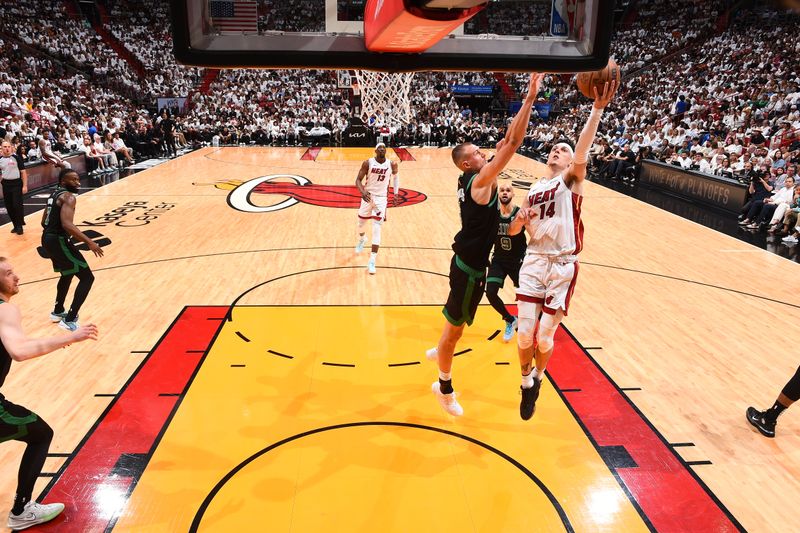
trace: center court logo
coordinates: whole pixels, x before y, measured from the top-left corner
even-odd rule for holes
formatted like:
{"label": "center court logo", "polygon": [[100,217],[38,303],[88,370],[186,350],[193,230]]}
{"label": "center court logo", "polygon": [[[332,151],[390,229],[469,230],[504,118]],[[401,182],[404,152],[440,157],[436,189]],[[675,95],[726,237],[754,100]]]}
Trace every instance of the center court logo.
{"label": "center court logo", "polygon": [[[237,180],[218,181],[213,184],[216,188],[230,191],[226,201],[232,208],[242,212],[257,213],[271,212],[285,209],[299,203],[324,207],[357,209],[360,205],[361,195],[355,185],[314,185],[309,179],[302,176],[290,174],[276,174],[258,177],[244,182]],[[427,199],[426,195],[415,190],[400,188],[397,208],[421,203]],[[287,196],[281,201],[271,205],[256,205],[254,195],[272,195]],[[390,187],[388,202],[391,207],[394,201],[394,195]],[[194,185],[206,185],[198,182]]]}

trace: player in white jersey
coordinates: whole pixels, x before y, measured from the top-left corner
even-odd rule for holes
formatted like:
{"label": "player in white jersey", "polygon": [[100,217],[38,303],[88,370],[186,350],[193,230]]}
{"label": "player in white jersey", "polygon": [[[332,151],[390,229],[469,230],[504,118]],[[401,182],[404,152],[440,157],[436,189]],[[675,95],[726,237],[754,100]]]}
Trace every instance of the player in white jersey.
{"label": "player in white jersey", "polygon": [[386,159],[386,147],[384,143],[377,143],[375,150],[375,157],[365,160],[362,164],[356,179],[356,186],[363,197],[358,212],[358,227],[359,239],[356,249],[356,253],[360,253],[366,244],[365,225],[368,220],[372,220],[372,245],[370,258],[367,266],[369,274],[376,274],[375,263],[381,240],[381,227],[386,218],[388,199],[389,173],[393,178],[394,203],[397,204],[399,185],[398,166],[397,162]]}
{"label": "player in white jersey", "polygon": [[[555,331],[567,312],[579,269],[577,258],[583,246],[583,225],[581,219],[581,206],[583,198],[583,184],[586,173],[588,152],[595,137],[603,110],[616,92],[616,82],[606,83],[601,95],[595,90],[595,98],[591,113],[574,149],[565,142],[558,143],[551,149],[547,162],[548,171],[542,179],[532,185],[526,199],[509,229],[509,235],[516,235],[525,226],[530,237],[525,259],[520,270],[517,293],[518,307],[518,349],[522,375],[520,415],[523,420],[529,420],[534,412],[546,366],[553,352]],[[539,320],[536,346],[533,334],[537,329]]]}

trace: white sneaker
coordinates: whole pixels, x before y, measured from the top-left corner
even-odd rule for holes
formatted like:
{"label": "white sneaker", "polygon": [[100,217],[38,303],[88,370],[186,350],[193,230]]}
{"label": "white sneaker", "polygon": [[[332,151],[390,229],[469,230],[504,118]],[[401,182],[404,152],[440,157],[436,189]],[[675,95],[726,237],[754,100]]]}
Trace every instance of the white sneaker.
{"label": "white sneaker", "polygon": [[377,272],[376,271],[375,261],[371,259],[368,263],[367,267],[368,273],[373,275]]}
{"label": "white sneaker", "polygon": [[792,235],[791,235],[784,237],[781,242],[795,244],[798,242],[798,239]]}
{"label": "white sneaker", "polygon": [[503,341],[504,343],[508,343],[513,337],[518,324],[518,320],[515,316],[511,323],[505,322],[505,326],[504,330]]}
{"label": "white sneaker", "polygon": [[365,236],[360,238],[355,249],[355,253],[358,254],[362,252],[366,243],[366,238]]}
{"label": "white sneaker", "polygon": [[425,355],[428,360],[431,361],[437,361],[438,359],[438,347],[434,347],[426,351]]}
{"label": "white sneaker", "polygon": [[438,380],[432,384],[431,388],[442,408],[449,414],[453,416],[459,416],[463,415],[463,409],[457,401],[455,392],[448,394],[441,393],[440,384]]}
{"label": "white sneaker", "polygon": [[25,506],[23,512],[19,515],[9,514],[7,525],[11,530],[21,530],[50,521],[60,514],[64,510],[65,506],[61,503],[43,504],[34,501],[30,501]]}

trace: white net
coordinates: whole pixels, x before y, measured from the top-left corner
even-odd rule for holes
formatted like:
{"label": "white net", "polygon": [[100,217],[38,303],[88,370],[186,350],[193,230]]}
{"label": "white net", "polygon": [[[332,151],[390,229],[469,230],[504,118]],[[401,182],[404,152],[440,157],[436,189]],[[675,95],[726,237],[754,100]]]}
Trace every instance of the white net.
{"label": "white net", "polygon": [[362,118],[366,121],[370,116],[382,114],[386,122],[397,122],[406,124],[412,120],[409,97],[410,87],[415,73],[389,73],[366,70],[355,70],[355,75],[361,92]]}

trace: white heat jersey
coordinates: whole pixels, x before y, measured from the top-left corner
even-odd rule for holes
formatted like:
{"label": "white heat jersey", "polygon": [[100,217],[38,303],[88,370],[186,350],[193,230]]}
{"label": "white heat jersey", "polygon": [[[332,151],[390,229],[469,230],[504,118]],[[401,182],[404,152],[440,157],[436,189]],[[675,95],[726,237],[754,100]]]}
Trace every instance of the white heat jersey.
{"label": "white heat jersey", "polygon": [[388,196],[389,179],[391,175],[391,161],[387,158],[383,163],[379,163],[373,158],[368,159],[369,169],[366,175],[366,179],[365,190],[375,196]]}
{"label": "white heat jersey", "polygon": [[550,256],[577,255],[583,248],[583,226],[581,215],[582,196],[572,192],[559,174],[550,180],[542,179],[531,185],[524,205],[533,209],[536,216],[527,225],[528,234],[531,236],[526,253]]}

